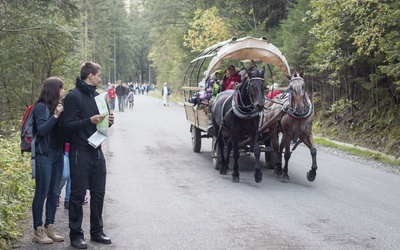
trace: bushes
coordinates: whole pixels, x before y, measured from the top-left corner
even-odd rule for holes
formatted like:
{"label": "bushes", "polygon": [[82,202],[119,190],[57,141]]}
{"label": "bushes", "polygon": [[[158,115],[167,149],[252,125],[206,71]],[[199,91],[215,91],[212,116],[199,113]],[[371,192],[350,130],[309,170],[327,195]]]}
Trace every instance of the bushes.
{"label": "bushes", "polygon": [[22,223],[26,218],[27,211],[29,211],[33,195],[33,190],[34,182],[31,178],[30,161],[29,153],[24,153],[24,156],[21,156],[21,152],[19,148],[19,135],[14,135],[9,139],[0,138],[0,212],[0,249],[8,248],[11,242],[17,239],[20,235],[20,228]]}

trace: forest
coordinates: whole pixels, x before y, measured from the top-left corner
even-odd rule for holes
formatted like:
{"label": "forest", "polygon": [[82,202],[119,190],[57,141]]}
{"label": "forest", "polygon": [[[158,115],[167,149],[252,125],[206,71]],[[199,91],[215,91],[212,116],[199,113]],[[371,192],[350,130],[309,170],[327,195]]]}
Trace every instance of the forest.
{"label": "forest", "polygon": [[252,36],[257,37],[265,36],[284,53],[292,70],[304,68],[306,73],[307,91],[311,94],[315,109],[314,131],[318,134],[399,156],[400,139],[399,117],[400,33],[400,2],[393,0],[318,0],[278,0],[274,1],[254,0],[180,0],[32,0],[0,0],[0,25],[0,135],[11,136],[17,131],[23,111],[37,96],[39,87],[48,76],[58,76],[65,80],[68,88],[72,88],[81,63],[87,60],[95,61],[102,66],[102,85],[118,81],[147,83],[168,82],[179,93],[183,74],[189,62],[200,52],[212,44],[234,37]]}
{"label": "forest", "polygon": [[[270,42],[279,48],[287,59],[292,71],[304,68],[306,85],[314,106],[314,134],[332,139],[365,147],[398,157],[400,156],[400,31],[400,1],[394,0],[185,0],[0,0],[0,142],[2,149],[0,156],[0,202],[9,206],[2,206],[0,220],[0,249],[4,243],[1,239],[15,239],[18,235],[14,221],[22,218],[26,210],[24,206],[31,196],[29,189],[20,180],[29,180],[29,166],[25,160],[17,157],[21,118],[27,106],[34,102],[43,81],[50,76],[58,76],[64,80],[67,90],[73,87],[81,64],[89,59],[102,66],[102,87],[118,81],[156,84],[166,82],[174,89],[174,95],[179,95],[184,72],[190,61],[206,48],[218,42],[232,38],[248,36],[259,37],[266,36]],[[280,84],[284,85],[283,77],[277,76]],[[12,168],[24,164],[25,169]]]}
{"label": "forest", "polygon": [[177,90],[180,86],[183,73],[189,61],[205,48],[215,43],[234,37],[252,36],[257,37],[265,36],[284,53],[292,70],[305,69],[308,89],[311,93],[315,108],[315,130],[322,135],[373,148],[397,155],[400,144],[398,123],[399,115],[399,29],[399,1],[358,0],[324,0],[320,1],[304,0],[277,0],[273,1],[253,0],[207,1],[145,0],[102,0],[98,1],[84,0],[58,0],[54,1],[38,0],[2,0],[0,7],[1,20],[0,33],[1,60],[0,65],[1,102],[0,134],[9,135],[15,129],[25,108],[34,101],[41,83],[49,76],[59,76],[72,88],[80,64],[89,59],[102,65],[102,83],[124,81],[155,83],[167,81]]}
{"label": "forest", "polygon": [[16,131],[25,108],[33,102],[42,83],[48,76],[59,76],[66,82],[67,89],[72,87],[82,61],[91,60],[102,65],[102,84],[119,81],[147,83],[168,82],[179,93],[183,74],[189,62],[202,50],[213,44],[234,37],[252,36],[256,37],[267,36],[270,42],[279,48],[286,57],[292,70],[306,69],[307,92],[311,93],[315,109],[314,133],[334,139],[340,140],[399,156],[399,109],[400,41],[399,37],[400,3],[394,0],[276,0],[272,1],[258,0],[180,0],[17,0],[1,0],[0,51],[1,55],[0,68],[0,135],[9,137]]}

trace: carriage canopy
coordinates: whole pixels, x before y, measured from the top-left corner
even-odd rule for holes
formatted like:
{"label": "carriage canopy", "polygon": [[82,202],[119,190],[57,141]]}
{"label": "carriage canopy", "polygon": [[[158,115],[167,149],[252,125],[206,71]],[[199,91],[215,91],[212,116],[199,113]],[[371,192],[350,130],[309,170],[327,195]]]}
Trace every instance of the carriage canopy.
{"label": "carriage canopy", "polygon": [[221,46],[211,60],[207,69],[205,77],[206,78],[216,71],[220,66],[222,61],[230,59],[243,61],[246,60],[258,61],[262,61],[266,64],[270,64],[278,67],[282,70],[285,75],[290,75],[290,70],[286,59],[278,48],[273,45],[274,44],[269,43],[265,37],[260,38],[248,37],[237,39],[233,39],[226,41],[224,45]]}

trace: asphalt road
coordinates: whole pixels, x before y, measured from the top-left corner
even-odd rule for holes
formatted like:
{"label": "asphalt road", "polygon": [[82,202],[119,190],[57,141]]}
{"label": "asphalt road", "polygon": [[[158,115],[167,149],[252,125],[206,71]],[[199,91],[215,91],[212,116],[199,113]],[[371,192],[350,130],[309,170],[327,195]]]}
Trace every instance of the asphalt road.
{"label": "asphalt road", "polygon": [[[307,148],[301,144],[293,153],[289,167],[290,183],[281,183],[271,170],[263,168],[263,182],[256,184],[253,176],[254,156],[240,158],[240,183],[232,183],[230,175],[222,176],[213,168],[211,158],[211,139],[203,139],[201,153],[192,152],[190,134],[183,107],[177,103],[165,108],[160,99],[141,95],[136,97],[133,109],[115,113],[115,124],[110,130],[110,136],[103,145],[107,157],[108,173],[104,220],[106,234],[112,238],[112,245],[106,246],[89,242],[89,211],[86,205],[84,229],[90,249],[400,249],[400,176],[361,162],[337,156],[320,149],[317,154],[318,168],[316,181],[307,182],[306,173],[311,168],[311,157]],[[69,241],[68,237],[67,211],[59,207],[56,217],[60,232],[67,238],[66,242],[43,246],[31,243],[32,229],[28,230],[16,248],[27,249],[68,249]]]}

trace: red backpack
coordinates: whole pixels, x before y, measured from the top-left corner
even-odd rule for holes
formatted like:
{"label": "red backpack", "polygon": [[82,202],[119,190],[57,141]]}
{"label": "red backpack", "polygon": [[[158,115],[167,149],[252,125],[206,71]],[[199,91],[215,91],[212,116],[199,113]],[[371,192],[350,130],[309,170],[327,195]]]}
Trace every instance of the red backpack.
{"label": "red backpack", "polygon": [[22,119],[21,128],[21,145],[20,143],[21,152],[31,152],[31,142],[35,140],[36,136],[33,131],[34,117],[33,112],[35,105],[36,104],[31,104],[26,110]]}

